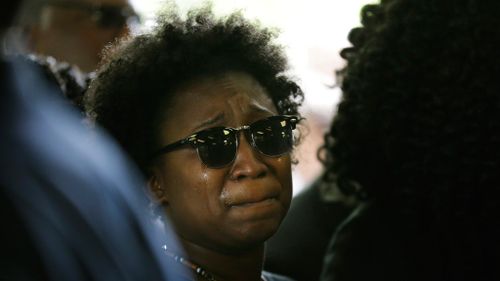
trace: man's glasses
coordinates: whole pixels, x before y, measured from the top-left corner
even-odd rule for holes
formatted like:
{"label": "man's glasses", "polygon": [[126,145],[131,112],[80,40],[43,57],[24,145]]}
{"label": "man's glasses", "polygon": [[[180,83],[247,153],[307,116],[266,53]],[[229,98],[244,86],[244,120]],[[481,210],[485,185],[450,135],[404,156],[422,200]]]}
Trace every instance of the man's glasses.
{"label": "man's glasses", "polygon": [[165,146],[156,152],[153,156],[156,156],[176,150],[186,145],[190,145],[197,150],[198,156],[205,165],[210,168],[220,168],[232,163],[236,156],[239,143],[239,132],[243,131],[249,143],[258,151],[266,156],[277,157],[288,153],[292,150],[294,142],[293,131],[300,120],[297,116],[282,115],[280,116],[273,116],[259,120],[249,125],[243,126],[237,128],[221,127],[215,127],[200,131],[180,140]]}
{"label": "man's glasses", "polygon": [[78,1],[56,0],[50,0],[45,4],[56,7],[72,9],[78,9],[86,12],[97,25],[102,28],[122,28],[128,23],[139,23],[140,19],[132,7],[107,4],[94,4]]}

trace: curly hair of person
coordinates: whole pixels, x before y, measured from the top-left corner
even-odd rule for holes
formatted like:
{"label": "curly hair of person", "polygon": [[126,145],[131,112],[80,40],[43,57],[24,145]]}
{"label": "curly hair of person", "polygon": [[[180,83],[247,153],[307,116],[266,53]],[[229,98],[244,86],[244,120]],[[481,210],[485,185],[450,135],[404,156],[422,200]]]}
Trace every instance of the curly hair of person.
{"label": "curly hair of person", "polygon": [[348,63],[338,74],[343,95],[329,132],[325,136],[327,180],[336,180],[343,192],[384,201],[390,211],[408,218],[417,230],[432,229],[439,236],[447,256],[455,256],[457,274],[469,269],[475,270],[486,253],[497,256],[488,246],[498,250],[498,245],[500,206],[498,197],[500,186],[500,56],[499,1],[466,0],[446,1],[424,0],[382,0],[380,4],[366,5],[361,12],[362,26],[351,30],[349,37],[352,46],[344,49],[340,54]]}
{"label": "curly hair of person", "polygon": [[107,51],[104,65],[98,71],[96,79],[91,83],[86,100],[86,106],[89,116],[113,135],[146,174],[152,152],[162,144],[157,143],[159,128],[159,118],[165,105],[171,98],[177,87],[197,77],[220,74],[230,71],[242,71],[254,77],[268,92],[280,114],[290,114],[299,115],[298,108],[303,99],[303,93],[299,86],[287,75],[288,65],[282,46],[275,43],[277,33],[272,29],[261,27],[259,23],[245,19],[240,12],[235,12],[227,16],[215,17],[210,4],[199,8],[190,10],[184,20],[175,8],[166,9],[159,17],[158,24],[153,31],[129,39]]}

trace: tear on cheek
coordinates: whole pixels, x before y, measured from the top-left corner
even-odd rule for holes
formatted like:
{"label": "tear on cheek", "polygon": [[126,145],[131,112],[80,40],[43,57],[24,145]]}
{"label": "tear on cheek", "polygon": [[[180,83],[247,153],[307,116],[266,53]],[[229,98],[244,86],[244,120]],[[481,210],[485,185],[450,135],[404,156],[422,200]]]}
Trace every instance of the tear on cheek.
{"label": "tear on cheek", "polygon": [[[208,190],[209,184],[209,180],[208,169],[205,165],[201,164],[200,165],[200,166],[196,168],[190,169],[192,171],[187,176],[197,180],[194,181],[195,189],[199,192],[204,192]],[[199,170],[199,175],[198,173]]]}
{"label": "tear on cheek", "polygon": [[207,169],[208,169],[205,165],[201,165],[202,177],[203,183],[205,188],[208,188],[208,173]]}
{"label": "tear on cheek", "polygon": [[221,199],[224,205],[224,206],[229,207],[231,206],[233,202],[230,198],[228,191],[225,189],[223,189],[221,193]]}

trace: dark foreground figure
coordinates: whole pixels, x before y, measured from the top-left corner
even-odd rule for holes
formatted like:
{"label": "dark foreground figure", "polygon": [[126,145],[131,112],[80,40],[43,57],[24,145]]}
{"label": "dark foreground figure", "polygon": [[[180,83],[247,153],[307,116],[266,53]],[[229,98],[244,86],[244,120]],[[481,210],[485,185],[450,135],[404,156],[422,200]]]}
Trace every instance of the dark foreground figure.
{"label": "dark foreground figure", "polygon": [[500,181],[500,57],[499,2],[472,0],[438,1],[431,0],[383,0],[380,5],[367,5],[362,12],[363,27],[352,30],[349,36],[353,46],[344,50],[341,55],[348,61],[347,67],[341,71],[343,98],[327,139],[331,158],[328,164],[329,171],[336,176],[338,185],[344,192],[356,194],[367,201],[335,234],[326,257],[322,281],[373,280],[499,280],[500,232],[500,205],[498,200]]}

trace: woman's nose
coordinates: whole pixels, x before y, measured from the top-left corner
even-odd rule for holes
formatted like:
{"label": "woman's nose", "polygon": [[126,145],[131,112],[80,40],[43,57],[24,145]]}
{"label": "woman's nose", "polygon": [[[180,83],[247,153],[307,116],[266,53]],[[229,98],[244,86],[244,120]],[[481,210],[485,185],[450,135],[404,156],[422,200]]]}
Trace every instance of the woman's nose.
{"label": "woman's nose", "polygon": [[236,154],[236,156],[230,171],[231,179],[237,180],[252,179],[263,177],[267,175],[268,171],[268,167],[263,161],[262,157],[265,157],[252,146],[244,133],[239,133],[239,145]]}

